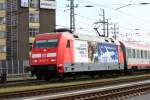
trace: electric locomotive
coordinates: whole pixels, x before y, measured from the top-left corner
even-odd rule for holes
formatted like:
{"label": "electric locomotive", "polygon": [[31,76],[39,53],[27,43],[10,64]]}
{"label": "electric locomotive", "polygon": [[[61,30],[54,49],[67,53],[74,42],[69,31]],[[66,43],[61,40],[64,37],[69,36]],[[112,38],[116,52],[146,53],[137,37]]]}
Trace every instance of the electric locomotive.
{"label": "electric locomotive", "polygon": [[[101,74],[104,72],[113,72],[117,71],[122,72],[136,67],[136,69],[138,65],[132,66],[128,69],[128,65],[131,65],[129,56],[128,52],[129,52],[127,47],[128,46],[123,43],[106,37],[101,37],[82,35],[72,35],[70,31],[58,30],[58,31],[51,33],[40,34],[35,37],[35,40],[32,48],[30,60],[30,66],[32,75],[37,75],[35,76],[39,79],[43,79],[48,80],[52,78],[57,78],[61,79],[62,77],[67,75],[75,77],[77,75],[84,74],[93,75],[97,74]],[[147,61],[149,61],[146,66],[150,66],[150,60],[149,56],[150,54],[150,50],[148,47],[147,50]]]}

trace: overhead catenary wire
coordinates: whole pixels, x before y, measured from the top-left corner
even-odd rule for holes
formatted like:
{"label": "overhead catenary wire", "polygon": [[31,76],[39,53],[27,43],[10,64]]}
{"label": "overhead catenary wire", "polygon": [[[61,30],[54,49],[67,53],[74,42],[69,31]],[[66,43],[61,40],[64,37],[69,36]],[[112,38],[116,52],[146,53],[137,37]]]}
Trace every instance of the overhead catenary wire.
{"label": "overhead catenary wire", "polygon": [[[92,1],[86,0],[87,1],[90,2],[90,4],[93,4],[96,5],[97,7],[101,7],[102,6],[103,8],[109,9],[109,10],[112,10],[116,12],[118,12],[129,17],[134,18],[134,20],[141,21],[144,23],[150,24],[150,22],[144,19],[138,17],[131,14],[128,14],[129,13],[123,12],[122,10],[121,11],[117,11],[113,8],[109,6],[109,7],[104,5],[96,4],[95,3],[92,3]],[[95,21],[95,20],[98,20],[96,18],[94,19],[94,18],[89,17],[89,16],[87,17],[87,16],[81,15],[82,14],[76,13],[76,16],[80,17],[80,18],[84,18],[85,19],[93,21],[92,20]],[[77,22],[82,23],[82,24],[87,25],[85,26],[86,27],[86,26],[94,27],[92,26],[93,25],[83,21],[76,20]],[[128,28],[123,26],[123,27],[119,25],[120,29],[133,30],[134,28],[132,29],[132,28]],[[80,3],[82,2],[85,2],[85,0],[82,0]],[[117,4],[113,4],[113,5],[117,5]],[[133,4],[133,5],[137,5],[137,4]],[[120,5],[122,5],[121,3]],[[124,21],[124,20],[121,20]],[[118,5],[119,5],[119,4]],[[143,21],[144,20],[144,21]],[[83,26],[82,26],[83,27]],[[91,29],[92,29],[92,28]],[[147,30],[148,30],[148,29]]]}
{"label": "overhead catenary wire", "polygon": [[[120,13],[128,16],[129,17],[136,19],[134,20],[142,21],[142,22],[150,24],[150,21],[148,20],[143,19],[136,16],[134,16],[132,15],[119,10],[114,10],[116,9],[109,7],[111,6],[102,5],[91,2],[93,1],[86,0],[82,0],[82,2],[86,2],[87,4],[87,2],[95,6],[102,7],[104,7],[106,9],[112,10]],[[134,5],[139,5],[137,4],[131,4]]]}

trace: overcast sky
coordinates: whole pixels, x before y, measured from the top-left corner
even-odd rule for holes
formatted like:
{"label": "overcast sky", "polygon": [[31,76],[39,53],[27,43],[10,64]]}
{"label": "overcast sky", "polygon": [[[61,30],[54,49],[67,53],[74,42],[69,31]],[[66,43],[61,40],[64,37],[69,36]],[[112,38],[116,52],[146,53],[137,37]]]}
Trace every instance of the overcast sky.
{"label": "overcast sky", "polygon": [[[75,2],[78,6],[79,7],[75,8],[75,12],[76,16],[75,15],[76,23],[76,33],[94,35],[96,35],[96,33],[93,29],[94,25],[94,23],[100,20],[102,20],[102,10],[100,9],[105,9],[105,15],[107,20],[108,18],[110,23],[111,22],[111,24],[109,26],[109,28],[113,27],[113,23],[116,23],[116,25],[119,29],[119,33],[123,35],[124,38],[127,35],[131,35],[131,37],[135,40],[139,40],[146,41],[150,40],[149,38],[146,38],[148,33],[150,33],[150,4],[144,5],[140,5],[140,3],[150,3],[150,0],[74,0]],[[70,2],[67,0],[57,0],[56,20],[57,27],[65,27],[69,28],[70,26],[70,22],[69,7],[66,6],[69,5]],[[83,7],[86,5],[91,5],[94,7],[89,8]],[[102,27],[100,26],[99,31],[102,32],[100,29],[102,29]],[[126,5],[130,5],[126,7],[124,7]],[[117,10],[116,9],[116,8],[121,8]],[[136,34],[136,33],[140,33],[141,34]]]}

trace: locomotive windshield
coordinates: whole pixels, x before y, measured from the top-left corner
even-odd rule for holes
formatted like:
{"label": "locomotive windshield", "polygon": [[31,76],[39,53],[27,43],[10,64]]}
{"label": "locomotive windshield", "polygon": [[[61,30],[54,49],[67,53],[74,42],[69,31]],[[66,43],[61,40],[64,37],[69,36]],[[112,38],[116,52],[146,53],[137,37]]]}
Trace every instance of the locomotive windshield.
{"label": "locomotive windshield", "polygon": [[52,39],[50,40],[36,40],[35,43],[35,48],[53,48],[57,47],[58,39]]}

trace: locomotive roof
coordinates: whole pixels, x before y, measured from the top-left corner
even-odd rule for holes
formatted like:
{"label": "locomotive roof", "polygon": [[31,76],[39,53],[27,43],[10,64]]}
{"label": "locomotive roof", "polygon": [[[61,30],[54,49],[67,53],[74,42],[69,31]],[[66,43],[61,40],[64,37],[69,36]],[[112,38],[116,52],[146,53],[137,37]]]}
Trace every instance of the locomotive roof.
{"label": "locomotive roof", "polygon": [[106,43],[110,43],[119,45],[118,41],[115,40],[111,38],[106,37],[94,36],[88,35],[78,34],[76,35],[75,33],[75,37],[79,37],[74,39],[78,40],[82,40],[89,41],[101,42]]}
{"label": "locomotive roof", "polygon": [[[79,40],[92,41],[106,43],[116,44],[119,45],[119,42],[114,39],[106,37],[95,36],[82,34],[69,34],[73,36],[75,40]],[[58,35],[62,34],[66,34],[67,33],[67,34],[71,32],[56,32],[57,33],[53,32],[51,33],[38,34],[37,37],[42,36],[44,36],[52,34],[60,34]]]}

